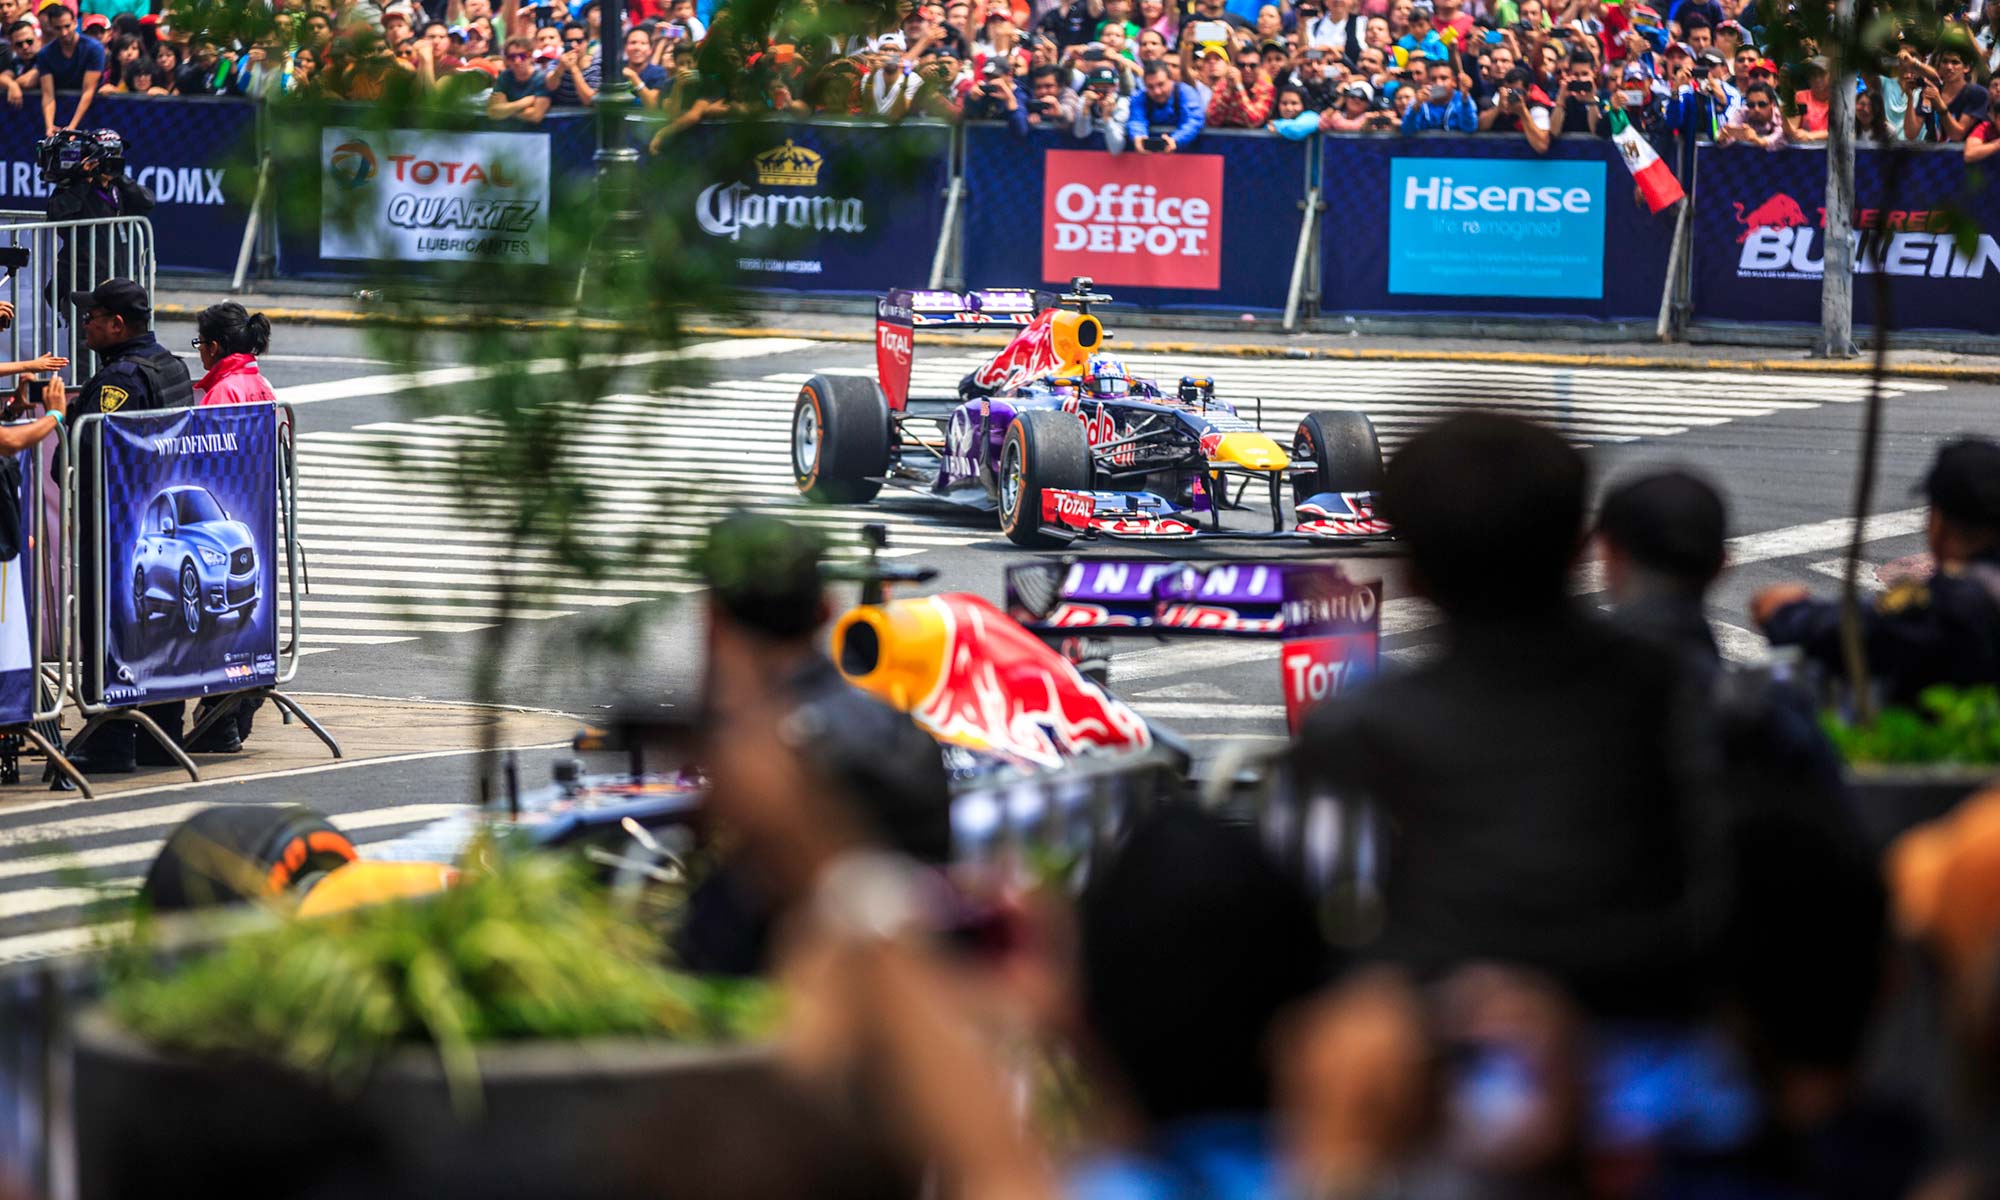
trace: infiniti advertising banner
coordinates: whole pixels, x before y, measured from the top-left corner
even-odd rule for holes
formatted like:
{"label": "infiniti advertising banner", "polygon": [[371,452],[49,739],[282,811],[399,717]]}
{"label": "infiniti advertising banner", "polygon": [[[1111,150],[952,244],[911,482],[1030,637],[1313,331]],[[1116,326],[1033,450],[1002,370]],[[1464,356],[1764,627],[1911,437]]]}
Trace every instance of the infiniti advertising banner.
{"label": "infiniti advertising banner", "polygon": [[438,133],[410,130],[374,131],[329,127],[321,131],[322,218],[319,253],[325,259],[404,261],[491,260],[544,263],[548,262],[549,138],[539,134],[497,133]]}
{"label": "infiniti advertising banner", "polygon": [[277,604],[276,411],[272,405],[224,405],[108,418],[103,424],[104,518],[104,702],[120,706],[232,692],[276,683],[278,638]]}
{"label": "infiniti advertising banner", "polygon": [[1422,295],[1599,298],[1603,295],[1606,165],[1600,162],[1519,161],[1442,158],[1398,158],[1391,163],[1389,211],[1389,293]]}

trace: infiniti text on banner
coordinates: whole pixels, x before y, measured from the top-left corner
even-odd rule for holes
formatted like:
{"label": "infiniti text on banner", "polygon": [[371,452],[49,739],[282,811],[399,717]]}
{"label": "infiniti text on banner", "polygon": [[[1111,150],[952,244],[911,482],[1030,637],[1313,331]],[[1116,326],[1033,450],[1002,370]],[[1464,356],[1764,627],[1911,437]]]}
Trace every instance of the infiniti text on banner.
{"label": "infiniti text on banner", "polygon": [[942,229],[952,131],[942,124],[912,123],[897,126],[789,122],[701,123],[678,134],[666,153],[676,160],[702,166],[703,187],[671,192],[694,210],[676,220],[744,286],[797,291],[878,292],[919,281]]}
{"label": "infiniti text on banner", "polygon": [[[156,234],[158,265],[166,270],[232,271],[247,218],[255,105],[247,101],[222,98],[134,97],[99,94],[87,116],[88,127],[115,129],[125,140],[128,173],[154,193],[158,206],[149,214]],[[50,187],[39,179],[35,149],[43,134],[39,105],[31,99],[18,110],[0,104],[0,208],[44,212]],[[241,172],[243,187],[224,187],[231,168]]]}
{"label": "infiniti text on banner", "polygon": [[[1975,188],[1958,147],[1912,147],[1897,151],[1904,157],[1891,195],[1889,151],[1866,146],[1856,150],[1855,230],[1871,227],[1884,231],[1878,250],[1855,256],[1858,279],[1852,293],[1857,325],[1874,323],[1876,272],[1886,274],[1897,328],[2000,333],[2000,190],[1992,186],[1990,163],[1983,186]],[[1736,147],[1700,146],[1694,227],[1692,300],[1697,319],[1818,324],[1824,260],[1825,152],[1794,147],[1775,153]],[[1952,228],[1951,211],[1964,212],[1978,228],[1968,246],[1959,245]]]}
{"label": "infiniti text on banner", "polygon": [[319,252],[323,259],[402,261],[496,260],[537,263],[547,262],[550,183],[548,138],[534,133],[443,133],[407,130],[375,131],[330,127],[321,130],[322,219]]}
{"label": "infiniti text on banner", "polygon": [[272,405],[226,405],[113,417],[103,422],[104,524],[104,702],[115,705],[195,697],[275,684],[279,627],[277,618],[276,411]]}

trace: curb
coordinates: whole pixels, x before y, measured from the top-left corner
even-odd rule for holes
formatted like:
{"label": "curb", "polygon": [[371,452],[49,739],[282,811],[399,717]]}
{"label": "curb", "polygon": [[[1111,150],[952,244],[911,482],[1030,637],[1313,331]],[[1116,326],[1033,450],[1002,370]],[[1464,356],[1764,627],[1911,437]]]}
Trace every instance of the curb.
{"label": "curb", "polygon": [[[1448,361],[1471,364],[1671,371],[1722,371],[1864,377],[1872,372],[1869,358],[1838,360],[1687,358],[1655,355],[1456,350],[1450,352],[1407,348],[1350,348],[1299,346],[1265,343],[1206,343],[1183,341],[1125,342],[1131,352],[1161,354],[1197,354],[1224,358],[1409,363]],[[265,308],[261,312],[275,324],[460,328],[465,318],[456,316],[405,317],[337,309]],[[873,344],[873,331],[701,325],[684,326],[686,335],[707,338],[779,337],[838,343]],[[1907,379],[2000,384],[2000,367],[1938,363],[1890,364],[1887,375]],[[626,323],[596,318],[529,318],[514,322],[521,329],[573,328],[610,333],[630,330]],[[998,349],[1008,343],[1004,335],[976,334],[940,335],[940,344]],[[162,304],[155,307],[155,316],[191,320],[201,309],[191,305]]]}

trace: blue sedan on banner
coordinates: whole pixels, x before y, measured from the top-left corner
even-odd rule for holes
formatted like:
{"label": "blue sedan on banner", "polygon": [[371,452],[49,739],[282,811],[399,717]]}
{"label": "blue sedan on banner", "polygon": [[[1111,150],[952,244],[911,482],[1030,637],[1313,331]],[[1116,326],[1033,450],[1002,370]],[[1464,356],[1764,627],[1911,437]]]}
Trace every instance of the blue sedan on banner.
{"label": "blue sedan on banner", "polygon": [[165,488],[148,506],[132,556],[132,609],[144,624],[155,611],[177,619],[187,635],[198,635],[211,617],[241,616],[246,620],[262,595],[260,562],[247,524],[231,518],[207,489],[196,484]]}

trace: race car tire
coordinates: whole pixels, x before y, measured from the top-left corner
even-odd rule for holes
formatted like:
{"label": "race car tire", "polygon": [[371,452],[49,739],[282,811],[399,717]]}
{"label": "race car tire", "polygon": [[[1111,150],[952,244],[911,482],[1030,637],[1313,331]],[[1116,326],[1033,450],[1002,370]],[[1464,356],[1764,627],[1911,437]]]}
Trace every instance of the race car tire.
{"label": "race car tire", "polygon": [[1368,492],[1379,490],[1383,476],[1382,457],[1375,429],[1366,414],[1351,410],[1325,410],[1308,413],[1299,424],[1293,443],[1293,457],[1317,463],[1317,474],[1293,476],[1294,504],[1321,493]]}
{"label": "race car tire", "polygon": [[138,893],[141,903],[154,913],[186,911],[265,899],[289,891],[303,891],[324,874],[359,857],[353,843],[314,811],[300,806],[224,805],[203,809],[176,827],[153,862]]}
{"label": "race car tire", "polygon": [[1000,470],[1001,500],[999,514],[1002,532],[1015,544],[1027,548],[1049,548],[1068,544],[1066,538],[1041,532],[1041,497],[1043,489],[1090,491],[1092,480],[1091,452],[1083,424],[1073,415],[1050,408],[1021,411],[1008,427],[1002,449]]}
{"label": "race car tire", "polygon": [[890,463],[889,409],[878,382],[861,377],[816,375],[803,384],[795,405],[791,433],[791,455],[797,488],[809,500],[833,504],[865,503],[878,495]]}

